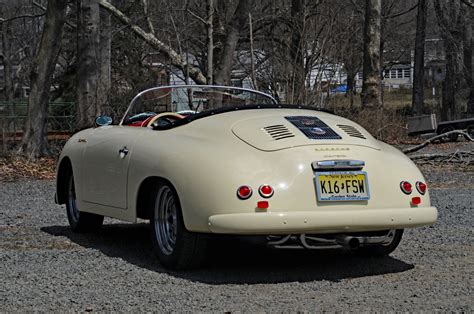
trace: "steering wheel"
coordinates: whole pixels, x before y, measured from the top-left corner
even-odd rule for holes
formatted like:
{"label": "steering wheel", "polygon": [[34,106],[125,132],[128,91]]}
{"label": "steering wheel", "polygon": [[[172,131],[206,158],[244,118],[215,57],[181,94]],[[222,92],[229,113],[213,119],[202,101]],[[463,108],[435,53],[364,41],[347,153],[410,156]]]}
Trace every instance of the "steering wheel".
{"label": "steering wheel", "polygon": [[182,115],[170,112],[166,112],[164,113],[158,114],[151,118],[147,124],[147,127],[151,127],[156,120],[163,118],[171,118],[174,120],[179,120],[184,118]]}

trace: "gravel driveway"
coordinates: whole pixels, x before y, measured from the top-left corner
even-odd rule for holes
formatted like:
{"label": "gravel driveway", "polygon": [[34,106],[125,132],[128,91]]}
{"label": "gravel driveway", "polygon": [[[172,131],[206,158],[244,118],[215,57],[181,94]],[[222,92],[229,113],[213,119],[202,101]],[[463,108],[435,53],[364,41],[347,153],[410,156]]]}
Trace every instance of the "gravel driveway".
{"label": "gravel driveway", "polygon": [[474,253],[473,174],[439,171],[426,174],[429,182],[433,184],[432,201],[440,213],[439,221],[435,226],[406,231],[401,245],[390,257],[379,259],[367,259],[356,257],[342,250],[324,251],[273,251],[231,239],[215,244],[213,260],[205,269],[179,273],[164,270],[152,254],[147,224],[125,224],[109,219],[100,233],[93,235],[72,234],[67,225],[65,209],[53,203],[54,182],[46,181],[0,183],[0,306],[0,311],[46,310],[103,311],[115,310],[122,311],[283,311],[287,310],[320,311],[395,310],[399,311],[438,310],[472,311],[474,307],[473,289],[474,277]]}

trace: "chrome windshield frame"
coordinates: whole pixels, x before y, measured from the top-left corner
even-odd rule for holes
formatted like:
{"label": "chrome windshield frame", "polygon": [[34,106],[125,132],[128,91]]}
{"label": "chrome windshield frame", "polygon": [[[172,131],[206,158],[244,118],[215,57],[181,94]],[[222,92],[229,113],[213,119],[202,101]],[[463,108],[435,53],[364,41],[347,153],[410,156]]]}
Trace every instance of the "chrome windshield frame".
{"label": "chrome windshield frame", "polygon": [[192,85],[174,85],[160,86],[147,89],[142,91],[135,96],[131,101],[119,124],[122,125],[131,109],[135,101],[141,97],[142,95],[151,91],[163,89],[176,89],[197,88],[215,88],[216,90],[221,89],[245,91],[260,95],[270,99],[274,104],[279,104],[274,97],[266,93],[251,89],[238,87],[218,85],[200,85],[194,84]]}

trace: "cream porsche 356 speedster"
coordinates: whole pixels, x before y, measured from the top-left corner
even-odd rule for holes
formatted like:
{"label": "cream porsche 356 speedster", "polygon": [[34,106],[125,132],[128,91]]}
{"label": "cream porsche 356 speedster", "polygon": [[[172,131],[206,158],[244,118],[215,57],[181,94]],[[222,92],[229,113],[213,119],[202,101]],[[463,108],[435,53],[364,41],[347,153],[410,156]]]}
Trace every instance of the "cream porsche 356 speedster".
{"label": "cream porsche 356 speedster", "polygon": [[437,218],[437,209],[431,206],[425,179],[413,162],[397,149],[377,140],[358,124],[344,118],[310,107],[278,104],[272,96],[243,88],[186,85],[151,88],[140,93],[132,101],[123,118],[116,126],[108,116],[97,117],[96,127],[81,131],[71,137],[61,153],[57,169],[56,203],[65,205],[70,226],[74,232],[94,231],[102,225],[104,215],[135,223],[138,218],[149,219],[153,245],[161,264],[168,268],[181,269],[195,267],[203,261],[207,248],[207,243],[212,234],[257,235],[265,239],[268,245],[278,248],[290,247],[313,248],[345,247],[355,252],[375,256],[388,255],[399,245],[404,229],[433,224]]}

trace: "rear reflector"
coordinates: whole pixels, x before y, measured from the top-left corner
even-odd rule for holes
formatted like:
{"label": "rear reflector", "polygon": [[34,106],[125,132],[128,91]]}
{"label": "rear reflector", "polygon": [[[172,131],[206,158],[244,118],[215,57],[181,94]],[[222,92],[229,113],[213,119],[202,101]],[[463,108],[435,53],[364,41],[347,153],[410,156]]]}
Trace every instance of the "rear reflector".
{"label": "rear reflector", "polygon": [[419,193],[423,195],[426,193],[427,185],[425,183],[421,182],[417,181],[419,182],[416,182],[416,187]]}
{"label": "rear reflector", "polygon": [[250,198],[252,194],[252,190],[249,186],[245,186],[245,185],[238,188],[237,193],[238,198],[244,200]]}
{"label": "rear reflector", "polygon": [[400,183],[400,187],[402,191],[402,192],[408,195],[409,194],[411,194],[412,190],[412,186],[409,182],[405,181],[403,181]]}
{"label": "rear reflector", "polygon": [[271,198],[269,197],[273,196],[274,192],[273,188],[269,185],[264,184],[259,187],[259,192],[262,197],[267,198]]}
{"label": "rear reflector", "polygon": [[417,205],[421,204],[421,198],[419,197],[413,197],[411,201],[412,206],[413,205]]}
{"label": "rear reflector", "polygon": [[266,209],[270,206],[269,205],[268,201],[261,201],[257,202],[257,208],[262,209]]}

